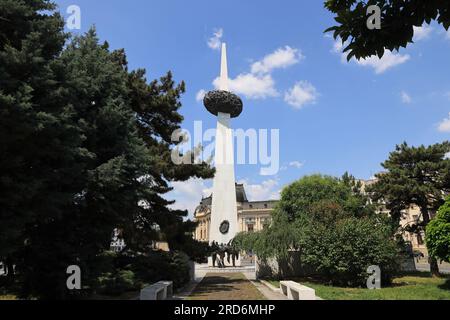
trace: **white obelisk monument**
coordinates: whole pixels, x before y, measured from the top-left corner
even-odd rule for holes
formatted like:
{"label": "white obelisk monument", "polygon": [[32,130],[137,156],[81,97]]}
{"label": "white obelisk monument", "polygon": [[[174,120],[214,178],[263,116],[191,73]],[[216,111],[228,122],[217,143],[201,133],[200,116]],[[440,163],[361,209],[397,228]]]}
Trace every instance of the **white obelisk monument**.
{"label": "white obelisk monument", "polygon": [[226,44],[222,44],[220,83],[219,90],[209,92],[205,98],[205,105],[210,112],[217,116],[217,126],[215,148],[215,164],[216,172],[213,184],[213,191],[209,239],[210,243],[214,242],[220,245],[226,245],[235,237],[238,232],[238,225],[234,161],[233,132],[231,128],[231,119],[239,116],[242,111],[242,102],[239,97],[229,92]]}

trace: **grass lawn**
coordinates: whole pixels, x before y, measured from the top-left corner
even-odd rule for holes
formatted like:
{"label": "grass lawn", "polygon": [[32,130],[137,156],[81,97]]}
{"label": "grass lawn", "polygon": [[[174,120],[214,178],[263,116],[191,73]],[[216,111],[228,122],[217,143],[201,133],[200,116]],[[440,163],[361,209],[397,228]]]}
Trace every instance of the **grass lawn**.
{"label": "grass lawn", "polygon": [[214,274],[207,274],[200,284],[199,284],[188,298],[188,300],[264,300],[265,298],[253,284],[241,273],[218,274]]}
{"label": "grass lawn", "polygon": [[[430,277],[429,273],[418,273],[420,272],[396,278],[392,286],[378,290],[372,290],[360,288],[349,288],[335,287],[321,284],[310,279],[294,279],[294,281],[301,283],[316,290],[316,295],[326,300],[450,300],[450,276],[443,278],[434,278]],[[274,286],[279,287],[279,281],[270,281]]]}

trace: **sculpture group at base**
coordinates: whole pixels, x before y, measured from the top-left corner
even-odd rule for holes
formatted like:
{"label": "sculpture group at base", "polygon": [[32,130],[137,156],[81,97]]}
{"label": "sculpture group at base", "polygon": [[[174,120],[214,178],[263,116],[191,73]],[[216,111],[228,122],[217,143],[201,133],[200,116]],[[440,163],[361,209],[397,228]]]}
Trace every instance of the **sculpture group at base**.
{"label": "sculpture group at base", "polygon": [[227,245],[221,244],[220,246],[217,242],[213,241],[211,245],[212,251],[212,257],[213,267],[216,267],[216,260],[218,268],[226,268],[225,261],[225,255],[229,266],[231,263],[234,268],[236,266],[236,262],[239,258],[239,250],[235,248],[231,240]]}

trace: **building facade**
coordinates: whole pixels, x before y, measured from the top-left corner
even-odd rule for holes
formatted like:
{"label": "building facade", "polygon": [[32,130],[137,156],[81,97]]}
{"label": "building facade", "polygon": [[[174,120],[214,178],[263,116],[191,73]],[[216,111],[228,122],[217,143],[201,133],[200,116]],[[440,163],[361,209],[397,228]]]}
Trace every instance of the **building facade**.
{"label": "building facade", "polygon": [[[258,201],[254,202],[248,201],[243,184],[236,184],[236,193],[238,222],[238,232],[255,232],[260,231],[271,223],[272,212],[277,201],[267,200],[269,201]],[[199,241],[206,242],[210,242],[210,230],[211,216],[212,194],[210,197],[202,199],[199,206],[195,209],[194,217],[198,225],[194,234],[194,238]]]}

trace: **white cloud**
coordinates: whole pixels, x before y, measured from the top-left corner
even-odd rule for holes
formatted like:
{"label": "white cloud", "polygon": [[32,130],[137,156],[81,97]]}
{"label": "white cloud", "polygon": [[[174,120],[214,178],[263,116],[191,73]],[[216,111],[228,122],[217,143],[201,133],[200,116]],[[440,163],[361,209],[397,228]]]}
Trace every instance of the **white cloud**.
{"label": "white cloud", "polygon": [[[233,79],[229,79],[228,83],[230,91],[235,93],[244,95],[247,99],[265,99],[265,98],[278,96],[279,94],[275,88],[275,82],[270,74],[264,75],[256,75],[249,73],[242,73]],[[220,79],[216,78],[213,83],[214,87],[218,89],[220,85]]]}
{"label": "white cloud", "polygon": [[243,180],[238,183],[244,183],[244,187],[249,201],[256,201],[275,200],[279,200],[280,196],[280,190],[278,181],[273,179],[268,179],[270,180],[266,180],[259,184],[252,184],[247,180]]}
{"label": "white cloud", "polygon": [[340,54],[342,63],[346,63],[347,62],[346,55],[341,51],[348,45],[348,41],[345,43],[341,43],[343,42],[339,39],[336,39],[333,43],[333,47],[331,51],[332,52],[338,54]]}
{"label": "white cloud", "polygon": [[303,168],[304,164],[303,162],[295,161],[292,162],[291,163],[290,161],[289,166],[299,169]]}
{"label": "white cloud", "polygon": [[415,27],[414,25],[414,36],[413,41],[415,41],[415,42],[423,40],[429,38],[433,30],[433,28],[429,25],[424,24],[424,25],[420,27]]}
{"label": "white cloud", "polygon": [[439,123],[438,130],[441,132],[449,132],[450,134],[450,112],[449,114],[449,118],[444,119],[440,124]]}
{"label": "white cloud", "polygon": [[207,43],[209,48],[210,48],[214,50],[220,50],[221,46],[221,40],[223,36],[223,32],[224,33],[222,28],[218,29],[216,29],[211,38],[210,37]]}
{"label": "white cloud", "polygon": [[316,88],[311,84],[307,81],[300,81],[295,84],[292,88],[288,90],[285,94],[284,100],[290,105],[297,109],[301,109],[304,106],[308,104],[313,104],[316,102],[318,95]]}
{"label": "white cloud", "polygon": [[189,180],[184,182],[174,182],[171,184],[174,190],[167,194],[165,198],[172,200],[176,200],[175,204],[171,206],[172,209],[181,210],[189,210],[189,218],[193,219],[193,216],[195,209],[199,204],[202,197],[210,196],[212,192],[212,188],[206,184],[204,180],[193,178]]}
{"label": "white cloud", "polygon": [[[355,60],[357,59],[352,59],[355,63],[361,66],[372,67],[375,71],[376,74],[381,74],[390,69],[394,67],[402,64],[406,62],[411,58],[409,54],[404,55],[387,50],[381,59],[377,56],[372,56],[365,59]],[[348,42],[343,44],[340,38],[334,41],[332,52],[340,54],[342,63],[347,63],[347,54],[342,52],[343,48],[347,46]]]}
{"label": "white cloud", "polygon": [[403,91],[401,93],[401,99],[403,103],[408,104],[412,103],[412,99],[410,95],[407,92]]}
{"label": "white cloud", "polygon": [[284,48],[279,48],[274,52],[268,55],[266,55],[263,59],[252,64],[251,69],[252,74],[266,73],[271,73],[274,69],[283,68],[287,68],[298,63],[304,57],[300,51],[289,46],[285,46]]}
{"label": "white cloud", "polygon": [[[228,81],[229,90],[248,99],[263,99],[280,96],[280,94],[276,88],[276,83],[272,76],[271,72],[277,69],[281,68],[285,69],[297,63],[304,58],[299,49],[296,49],[289,46],[285,46],[276,50],[272,53],[265,56],[262,60],[255,62],[250,65],[250,72],[243,72],[239,74],[234,78],[229,78]],[[218,90],[220,86],[220,79],[216,78],[213,82],[213,86]],[[197,100],[200,101],[204,90],[197,93]],[[221,33],[217,33],[217,37],[221,37]]]}
{"label": "white cloud", "polygon": [[199,102],[203,101],[204,98],[207,92],[203,89],[202,89],[198,91],[196,95],[196,101]]}
{"label": "white cloud", "polygon": [[358,65],[372,67],[375,71],[376,74],[381,74],[390,69],[394,67],[402,64],[406,62],[410,59],[410,55],[403,55],[398,53],[394,53],[390,51],[385,51],[384,55],[381,59],[376,56],[374,56],[364,59],[359,60],[355,60]]}

